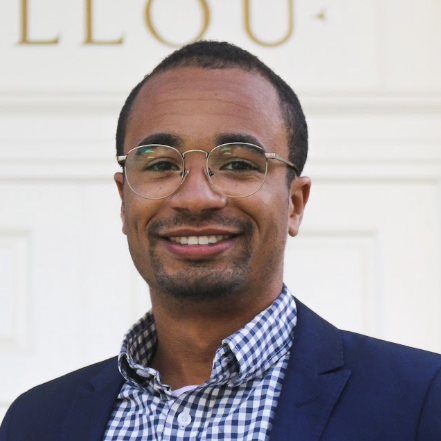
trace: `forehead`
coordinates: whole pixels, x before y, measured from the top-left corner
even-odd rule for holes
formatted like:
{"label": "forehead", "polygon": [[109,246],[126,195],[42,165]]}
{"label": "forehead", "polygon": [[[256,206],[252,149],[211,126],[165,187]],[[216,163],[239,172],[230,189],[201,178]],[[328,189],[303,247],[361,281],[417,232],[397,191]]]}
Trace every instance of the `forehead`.
{"label": "forehead", "polygon": [[211,145],[217,137],[227,133],[233,133],[252,136],[263,145],[274,149],[273,144],[281,145],[283,150],[287,149],[286,127],[279,103],[279,99],[274,86],[258,74],[236,68],[226,69],[207,69],[186,67],[173,69],[155,76],[145,84],[134,101],[126,129],[125,152],[137,145],[145,138],[158,133],[174,134],[189,143]]}

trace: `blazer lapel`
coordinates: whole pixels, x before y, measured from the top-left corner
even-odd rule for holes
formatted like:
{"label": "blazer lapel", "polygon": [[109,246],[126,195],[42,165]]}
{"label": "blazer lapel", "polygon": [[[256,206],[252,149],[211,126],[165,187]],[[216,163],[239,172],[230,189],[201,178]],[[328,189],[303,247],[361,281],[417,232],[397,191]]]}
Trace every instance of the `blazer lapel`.
{"label": "blazer lapel", "polygon": [[67,415],[61,430],[59,441],[102,441],[107,423],[118,394],[123,384],[124,379],[118,371],[117,358],[115,357],[106,364],[102,371],[94,377],[87,383],[77,389],[71,408]]}
{"label": "blazer lapel", "polygon": [[273,426],[270,436],[270,441],[319,441],[333,408],[343,389],[350,375],[350,371],[343,368],[343,352],[340,331],[318,316],[296,299],[298,318],[298,324],[295,329],[293,346],[291,350],[291,357],[278,403]]}

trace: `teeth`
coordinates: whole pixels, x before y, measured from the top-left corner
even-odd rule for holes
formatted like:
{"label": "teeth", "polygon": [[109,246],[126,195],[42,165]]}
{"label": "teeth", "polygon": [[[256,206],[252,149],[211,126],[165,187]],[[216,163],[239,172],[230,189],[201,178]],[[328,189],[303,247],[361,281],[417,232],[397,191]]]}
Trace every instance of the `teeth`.
{"label": "teeth", "polygon": [[169,241],[183,245],[201,245],[214,244],[222,240],[228,239],[231,236],[227,235],[212,235],[210,236],[189,236],[169,237]]}
{"label": "teeth", "polygon": [[197,245],[198,243],[198,237],[194,236],[190,236],[189,238],[188,236],[188,245]]}
{"label": "teeth", "polygon": [[209,239],[208,236],[201,236],[198,241],[199,244],[202,245],[207,245],[209,243]]}

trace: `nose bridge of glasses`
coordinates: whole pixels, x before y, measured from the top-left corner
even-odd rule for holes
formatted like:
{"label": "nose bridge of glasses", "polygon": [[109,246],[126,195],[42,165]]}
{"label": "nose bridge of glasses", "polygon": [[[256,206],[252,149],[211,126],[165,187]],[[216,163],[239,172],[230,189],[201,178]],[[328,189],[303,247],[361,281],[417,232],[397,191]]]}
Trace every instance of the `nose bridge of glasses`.
{"label": "nose bridge of glasses", "polygon": [[[209,155],[209,152],[203,151],[205,150],[195,149],[190,149],[192,150],[188,150],[182,153],[181,154],[182,157],[184,161],[184,165],[187,170],[185,159],[186,161],[186,155],[189,153],[203,153],[205,156],[205,161],[206,161]],[[187,175],[190,170],[190,168],[188,168]],[[207,171],[205,170],[205,174],[207,174]],[[206,162],[205,163],[205,167],[206,169]]]}
{"label": "nose bridge of glasses", "polygon": [[[185,159],[186,161],[186,155],[189,153],[203,153],[205,156],[205,161],[207,161],[209,154],[209,152],[203,150],[197,149],[191,149],[181,153],[181,155],[184,161],[184,166],[186,170],[185,175],[183,175],[182,184],[190,171],[190,168],[188,168],[187,169]],[[210,181],[207,170],[207,162],[205,162],[204,173],[205,177]]]}
{"label": "nose bridge of glasses", "polygon": [[209,152],[203,151],[205,150],[195,149],[191,149],[186,151],[181,154],[184,159],[185,159],[185,156],[189,153],[197,152],[199,153],[203,153],[205,156],[206,159],[209,155]]}

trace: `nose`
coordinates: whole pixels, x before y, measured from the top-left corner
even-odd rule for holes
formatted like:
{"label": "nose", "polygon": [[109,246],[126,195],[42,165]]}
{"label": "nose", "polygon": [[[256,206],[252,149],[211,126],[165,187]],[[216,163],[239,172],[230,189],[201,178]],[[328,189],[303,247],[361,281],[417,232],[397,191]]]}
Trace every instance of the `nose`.
{"label": "nose", "polygon": [[[188,211],[196,214],[208,210],[218,210],[224,207],[227,203],[228,197],[213,187],[208,178],[206,168],[206,162],[207,152],[200,150],[193,150],[185,152],[185,154],[194,153],[191,157],[185,157],[186,174],[182,183],[178,190],[170,196],[170,206],[175,209]],[[200,154],[196,155],[196,153],[203,153],[204,155]]]}

